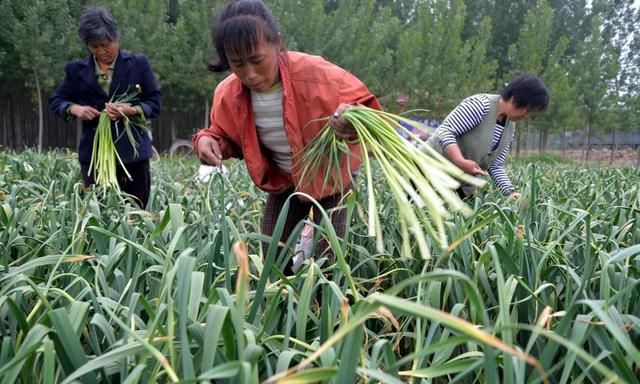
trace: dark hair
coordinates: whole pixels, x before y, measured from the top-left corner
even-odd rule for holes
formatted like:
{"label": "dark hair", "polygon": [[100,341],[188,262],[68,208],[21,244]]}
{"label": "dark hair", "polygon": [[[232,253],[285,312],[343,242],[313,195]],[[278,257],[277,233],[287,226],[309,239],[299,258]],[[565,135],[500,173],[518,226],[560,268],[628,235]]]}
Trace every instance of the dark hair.
{"label": "dark hair", "polygon": [[97,41],[105,39],[112,41],[118,40],[119,36],[116,22],[110,12],[105,8],[101,6],[87,6],[80,17],[77,32],[80,39],[85,45]]}
{"label": "dark hair", "polygon": [[514,79],[505,86],[500,95],[504,101],[512,99],[517,108],[528,108],[534,111],[543,111],[549,106],[549,93],[545,84],[540,78],[530,74],[523,74]]}
{"label": "dark hair", "polygon": [[224,7],[215,19],[212,36],[213,42],[218,55],[218,62],[209,65],[209,69],[214,72],[222,72],[230,69],[226,52],[234,52],[241,56],[249,56],[256,45],[263,37],[266,41],[276,44],[280,39],[278,25],[269,8],[261,0],[233,0]]}

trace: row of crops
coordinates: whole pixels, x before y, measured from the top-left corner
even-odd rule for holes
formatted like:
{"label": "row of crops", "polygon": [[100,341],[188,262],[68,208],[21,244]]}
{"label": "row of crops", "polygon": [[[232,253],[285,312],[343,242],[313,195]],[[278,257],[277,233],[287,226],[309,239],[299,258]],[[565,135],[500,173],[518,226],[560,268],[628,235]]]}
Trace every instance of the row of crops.
{"label": "row of crops", "polygon": [[393,204],[379,206],[384,252],[377,252],[376,239],[367,236],[366,197],[355,194],[345,200],[352,223],[344,240],[336,238],[329,225],[315,229],[329,238],[336,260],[322,258],[306,262],[295,275],[283,276],[284,266],[291,257],[302,225],[281,249],[272,243],[267,254],[261,252],[260,220],[264,195],[253,186],[241,163],[228,163],[229,177],[214,176],[208,183],[196,184],[197,163],[194,158],[160,158],[152,163],[153,187],[148,209],[141,211],[116,195],[82,191],[75,156],[63,150],[44,153],[3,151],[0,155],[0,379],[1,383],[196,382],[237,383],[377,383],[517,383],[640,382],[640,177],[636,169],[585,167],[552,161],[510,162],[514,183],[525,186],[521,200],[504,200],[494,188],[469,203],[474,211],[471,217],[454,216],[446,225],[451,246],[445,251],[433,246],[431,259],[423,259],[413,244],[414,258],[402,258],[403,244]]}

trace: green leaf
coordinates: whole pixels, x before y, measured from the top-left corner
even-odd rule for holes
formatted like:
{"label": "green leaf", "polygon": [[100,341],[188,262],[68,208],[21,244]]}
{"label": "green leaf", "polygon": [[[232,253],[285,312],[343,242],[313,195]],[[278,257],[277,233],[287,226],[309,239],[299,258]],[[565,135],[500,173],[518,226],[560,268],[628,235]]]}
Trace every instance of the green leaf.
{"label": "green leaf", "polygon": [[288,376],[278,381],[279,383],[286,384],[300,384],[317,383],[325,381],[334,378],[338,370],[332,367],[322,367],[320,368],[313,368],[301,371]]}

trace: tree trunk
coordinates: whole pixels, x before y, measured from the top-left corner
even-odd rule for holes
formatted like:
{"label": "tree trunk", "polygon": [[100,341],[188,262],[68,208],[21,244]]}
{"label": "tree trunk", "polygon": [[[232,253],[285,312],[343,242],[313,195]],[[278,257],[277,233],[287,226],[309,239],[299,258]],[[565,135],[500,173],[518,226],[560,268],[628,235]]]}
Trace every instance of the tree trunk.
{"label": "tree trunk", "polygon": [[37,147],[38,153],[42,153],[43,141],[43,132],[44,128],[43,115],[43,109],[42,94],[38,76],[37,71],[34,70],[34,75],[36,86],[37,97],[38,103],[38,132]]}
{"label": "tree trunk", "polygon": [[[7,133],[10,125],[9,123],[10,121],[10,113],[7,112],[2,114],[2,142],[1,144],[8,147],[9,146]],[[2,101],[2,110],[9,111],[11,106],[9,102]]]}
{"label": "tree trunk", "polygon": [[566,133],[566,126],[564,123],[562,126],[561,149],[561,152],[563,156],[565,155],[566,151],[566,140],[567,142]]}
{"label": "tree trunk", "polygon": [[176,140],[176,122],[174,117],[172,116],[170,120],[170,125],[171,143],[173,144]]}
{"label": "tree trunk", "polygon": [[521,134],[517,134],[516,137],[516,147],[515,156],[518,157],[520,156],[521,143],[521,139],[522,135]]}
{"label": "tree trunk", "polygon": [[13,147],[16,148],[22,147],[23,145],[22,137],[23,131],[26,127],[27,120],[25,117],[27,112],[24,103],[19,103],[14,107],[13,111],[15,119],[14,124],[12,128],[13,132],[13,138],[14,142]]}
{"label": "tree trunk", "polygon": [[585,127],[585,131],[583,135],[582,156],[581,155],[583,163],[584,162],[589,160],[589,154],[591,138],[590,136],[591,134],[591,124],[589,121]]}
{"label": "tree trunk", "polygon": [[542,140],[543,131],[542,129],[536,126],[536,131],[538,140],[537,147],[539,154],[543,150],[542,146],[543,138]]}
{"label": "tree trunk", "polygon": [[168,3],[168,22],[175,25],[178,20],[180,12],[178,0],[169,0]]}
{"label": "tree trunk", "polygon": [[592,138],[592,124],[590,123],[589,122],[588,127],[587,143],[586,150],[586,154],[585,161],[589,161],[590,157],[591,146]]}
{"label": "tree trunk", "polygon": [[539,143],[538,147],[540,152],[542,152],[546,150],[546,142],[547,132],[545,128],[544,127],[540,127],[538,128],[539,136]]}
{"label": "tree trunk", "polygon": [[614,128],[612,132],[612,141],[611,150],[610,154],[609,165],[613,165],[614,159],[614,155],[617,149],[616,140],[616,129]]}

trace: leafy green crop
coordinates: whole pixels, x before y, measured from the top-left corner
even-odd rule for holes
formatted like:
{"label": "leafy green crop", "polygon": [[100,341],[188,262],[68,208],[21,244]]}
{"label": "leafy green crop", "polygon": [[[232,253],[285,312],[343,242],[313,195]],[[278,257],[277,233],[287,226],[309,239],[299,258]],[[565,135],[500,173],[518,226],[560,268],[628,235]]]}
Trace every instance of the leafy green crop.
{"label": "leafy green crop", "polygon": [[[515,383],[640,382],[640,190],[637,170],[516,162],[510,170],[516,184],[524,186],[521,200],[504,200],[492,185],[470,203],[474,212],[468,217],[454,215],[444,223],[451,245],[442,251],[436,239],[428,237],[434,261],[427,263],[418,257],[404,257],[396,206],[384,204],[380,210],[383,252],[378,252],[377,239],[368,235],[366,223],[366,191],[360,191],[345,201],[351,215],[349,231],[344,239],[337,238],[331,227],[316,226],[316,234],[327,236],[339,261],[322,257],[307,261],[295,275],[283,275],[284,265],[291,259],[301,225],[287,242],[262,255],[260,225],[264,194],[254,187],[240,161],[227,163],[229,180],[215,174],[207,185],[194,182],[198,164],[194,158],[162,158],[152,163],[152,192],[147,212],[112,190],[105,195],[82,190],[76,157],[65,150],[44,153],[3,151],[0,158],[0,382],[15,383],[127,382],[314,383],[318,382],[347,383],[511,382]],[[382,190],[379,201],[386,202],[389,191]],[[419,252],[416,244],[410,244],[411,252]]]}

